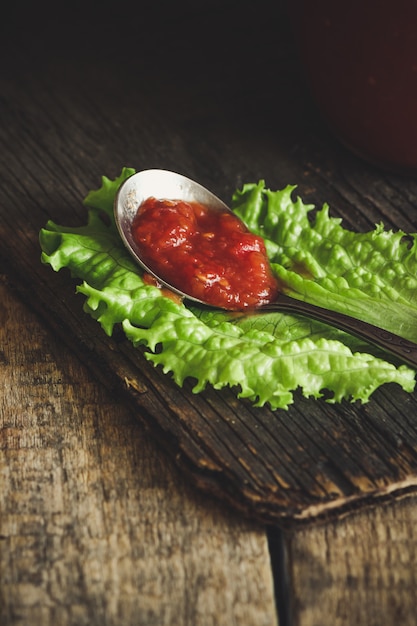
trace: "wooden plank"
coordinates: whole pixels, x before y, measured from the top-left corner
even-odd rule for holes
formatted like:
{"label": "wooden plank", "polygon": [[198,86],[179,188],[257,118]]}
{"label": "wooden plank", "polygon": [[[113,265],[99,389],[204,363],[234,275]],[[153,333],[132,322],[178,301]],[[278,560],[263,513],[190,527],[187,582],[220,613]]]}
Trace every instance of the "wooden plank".
{"label": "wooden plank", "polygon": [[267,541],[263,528],[240,517],[189,486],[186,480],[121,401],[109,393],[67,349],[39,324],[36,318],[5,285],[0,283],[0,620],[3,626],[20,623],[43,626],[134,624],[138,626],[152,624],[273,626],[277,623]]}
{"label": "wooden plank", "polygon": [[417,499],[414,495],[409,499],[360,511],[345,519],[287,534],[287,560],[289,587],[288,591],[292,599],[289,622],[293,626],[317,626],[327,623],[337,626],[377,626],[400,623],[404,626],[414,626],[416,621],[415,606],[415,592],[417,585]]}
{"label": "wooden plank", "polygon": [[[299,397],[288,412],[256,409],[230,391],[193,394],[189,383],[181,390],[118,335],[109,340],[97,324],[82,313],[82,297],[74,295],[75,284],[65,272],[57,275],[39,263],[38,231],[49,218],[64,225],[85,224],[86,214],[81,202],[88,190],[98,186],[102,175],[117,176],[122,166],[174,168],[206,184],[226,200],[239,184],[265,178],[272,189],[299,182],[299,194],[307,201],[319,205],[326,200],[348,225],[364,230],[382,219],[389,225],[415,230],[416,183],[383,175],[355,160],[332,141],[307,109],[291,55],[273,39],[261,37],[259,52],[273,55],[273,67],[284,98],[265,100],[261,78],[268,79],[268,67],[261,66],[257,80],[244,80],[256,61],[252,49],[230,48],[229,33],[242,34],[234,28],[235,10],[228,10],[226,22],[222,22],[215,54],[208,57],[192,22],[176,23],[184,37],[168,58],[161,43],[173,30],[169,21],[159,31],[160,47],[149,56],[149,40],[126,37],[111,40],[91,53],[92,40],[56,42],[57,33],[51,34],[57,47],[39,51],[31,38],[21,37],[4,58],[1,78],[0,229],[2,268],[14,281],[22,296],[46,323],[105,383],[133,404],[138,415],[201,489],[221,498],[249,516],[283,525],[309,522],[321,516],[336,515],[373,501],[406,494],[417,489],[417,423],[411,417],[417,413],[417,397],[393,386],[377,392],[369,405],[332,405]],[[192,72],[196,59],[202,64],[199,73]],[[241,27],[248,33],[243,11]],[[238,65],[242,53],[246,64]]]}

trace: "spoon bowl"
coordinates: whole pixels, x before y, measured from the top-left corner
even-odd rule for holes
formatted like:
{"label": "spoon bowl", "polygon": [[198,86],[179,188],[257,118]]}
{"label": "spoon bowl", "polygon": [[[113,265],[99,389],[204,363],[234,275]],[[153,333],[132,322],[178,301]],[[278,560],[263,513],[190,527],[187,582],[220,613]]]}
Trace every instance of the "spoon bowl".
{"label": "spoon bowl", "polygon": [[[124,245],[138,264],[161,284],[183,298],[205,306],[213,306],[190,295],[168,283],[159,276],[143,261],[132,231],[132,223],[142,202],[151,197],[168,200],[181,200],[200,203],[209,207],[213,210],[232,211],[225,203],[203,186],[186,177],[171,171],[156,169],[150,169],[135,173],[123,182],[115,196],[114,211],[115,221]],[[326,309],[285,294],[281,292],[275,301],[248,312],[250,314],[277,312],[288,312],[306,316],[354,335],[386,351],[417,370],[417,344],[402,337],[346,314]]]}
{"label": "spoon bowl", "polygon": [[210,207],[210,209],[232,212],[226,204],[203,186],[184,176],[170,171],[157,169],[151,169],[138,172],[124,181],[118,191],[115,199],[114,210],[115,220],[121,237],[126,247],[133,257],[145,271],[156,278],[158,282],[183,298],[186,298],[200,304],[206,303],[168,283],[155,273],[142,259],[139,248],[133,236],[132,229],[132,223],[142,202],[150,197],[169,200],[176,200],[180,199],[189,202],[196,202]]}

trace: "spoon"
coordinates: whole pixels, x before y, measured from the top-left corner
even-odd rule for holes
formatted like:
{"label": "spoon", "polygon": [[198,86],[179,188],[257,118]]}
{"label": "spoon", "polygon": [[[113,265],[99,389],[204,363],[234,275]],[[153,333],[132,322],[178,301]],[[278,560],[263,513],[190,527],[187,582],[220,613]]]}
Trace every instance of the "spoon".
{"label": "spoon", "polygon": [[[158,282],[185,299],[207,306],[207,303],[188,294],[171,285],[159,277],[142,259],[132,233],[132,224],[140,204],[149,197],[202,203],[214,210],[232,211],[227,205],[203,186],[184,176],[167,170],[151,169],[138,172],[124,181],[117,192],[114,205],[115,221],[124,245],[139,265],[148,273],[156,278]],[[417,370],[417,344],[390,332],[346,314],[329,310],[280,293],[275,301],[259,307],[255,312],[288,312],[303,315],[337,328],[365,340],[395,356]]]}

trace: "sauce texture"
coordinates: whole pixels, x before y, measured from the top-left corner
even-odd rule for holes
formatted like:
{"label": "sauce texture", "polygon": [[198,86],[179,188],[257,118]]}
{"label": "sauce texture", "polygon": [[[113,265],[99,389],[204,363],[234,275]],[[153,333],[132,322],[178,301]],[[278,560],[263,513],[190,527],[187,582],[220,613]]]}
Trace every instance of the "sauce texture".
{"label": "sauce texture", "polygon": [[162,279],[180,290],[213,306],[233,310],[239,310],[255,308],[274,300],[278,293],[278,286],[269,264],[263,239],[247,230],[244,224],[232,213],[215,210],[196,202],[151,198],[146,199],[140,206],[132,225],[132,233],[145,264]]}

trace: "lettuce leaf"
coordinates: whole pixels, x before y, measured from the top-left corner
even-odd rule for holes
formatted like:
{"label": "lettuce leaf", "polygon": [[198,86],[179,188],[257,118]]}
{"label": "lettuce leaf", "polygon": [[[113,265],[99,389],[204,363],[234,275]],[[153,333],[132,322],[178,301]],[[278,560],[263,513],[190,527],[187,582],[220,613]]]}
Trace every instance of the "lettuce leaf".
{"label": "lettuce leaf", "polygon": [[[277,313],[246,315],[203,309],[178,302],[166,296],[163,291],[144,282],[141,271],[126,252],[115,227],[113,215],[114,197],[122,181],[135,171],[124,167],[120,176],[114,180],[103,177],[101,187],[89,193],[83,203],[89,208],[86,226],[70,228],[59,226],[50,220],[40,234],[41,260],[56,271],[67,268],[78,282],[77,291],[85,297],[84,310],[100,323],[106,334],[111,335],[116,325],[121,325],[127,338],[136,346],[143,346],[147,357],[155,366],[159,366],[181,386],[186,379],[193,379],[195,393],[200,392],[209,384],[215,388],[232,387],[240,398],[247,398],[257,406],[268,404],[273,409],[288,409],[298,388],[307,397],[324,398],[329,402],[356,401],[367,402],[374,391],[384,383],[396,383],[410,393],[415,387],[415,372],[405,365],[398,365],[363,342],[343,332],[303,317]],[[232,196],[232,207],[253,231],[264,237],[271,263],[285,290],[293,296],[349,313],[417,341],[416,240],[398,232],[385,231],[381,224],[367,234],[354,233],[343,228],[339,219],[330,217],[327,204],[312,218],[314,207],[292,199],[294,187],[288,186],[280,191],[271,191],[262,182],[246,185]]]}
{"label": "lettuce leaf", "polygon": [[257,185],[247,185],[233,196],[233,208],[251,230],[262,236],[265,240],[271,263],[284,291],[291,295],[329,309],[340,311],[391,331],[413,341],[417,341],[417,243],[415,235],[408,236],[401,231],[387,231],[381,223],[373,231],[366,233],[356,233],[342,228],[340,219],[330,217],[328,204],[317,212],[313,220],[309,220],[309,214],[315,207],[311,205],[304,205],[298,197],[295,203],[290,197],[295,188],[290,186],[279,192],[272,192],[266,189],[264,182],[260,181]]}

